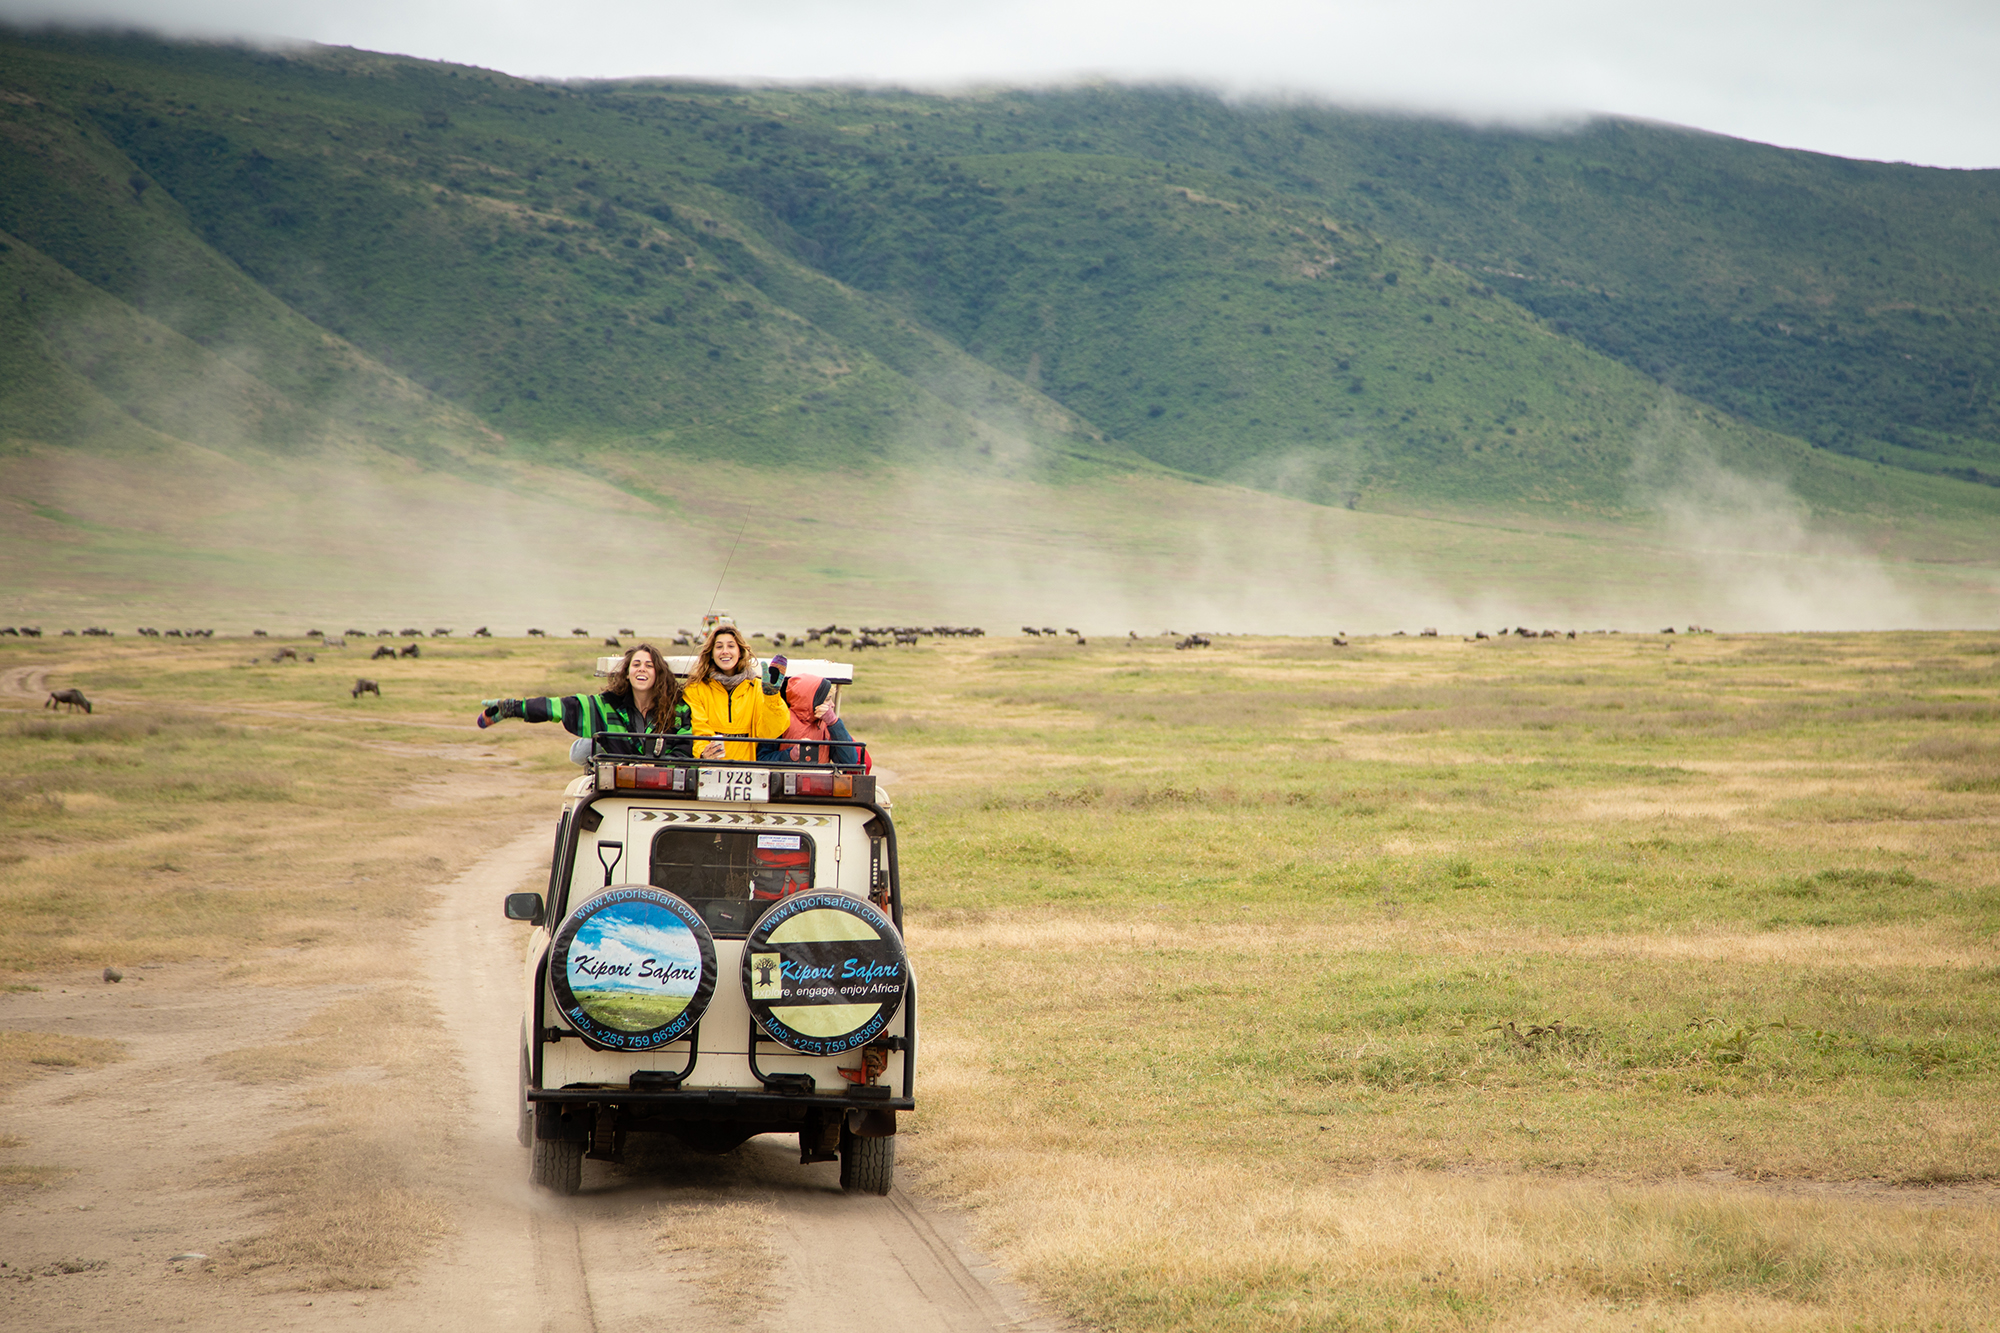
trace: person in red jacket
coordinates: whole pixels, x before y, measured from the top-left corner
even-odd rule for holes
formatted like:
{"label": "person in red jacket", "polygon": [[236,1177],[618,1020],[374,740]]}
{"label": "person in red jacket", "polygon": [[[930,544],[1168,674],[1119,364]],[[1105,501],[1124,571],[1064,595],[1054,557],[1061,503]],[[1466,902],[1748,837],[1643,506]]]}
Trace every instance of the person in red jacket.
{"label": "person in red jacket", "polygon": [[[845,766],[860,763],[858,747],[851,744],[853,738],[839,717],[833,701],[833,683],[821,677],[798,675],[787,677],[783,690],[791,715],[791,724],[783,734],[784,740],[816,740],[851,743],[831,747],[831,762]],[[828,763],[828,746],[782,746],[782,757],[791,762]]]}
{"label": "person in red jacket", "polygon": [[782,693],[784,657],[774,658],[770,666],[760,668],[735,626],[724,624],[711,629],[681,691],[690,710],[697,758],[748,761],[758,758],[754,739],[774,739],[783,735],[792,718]]}

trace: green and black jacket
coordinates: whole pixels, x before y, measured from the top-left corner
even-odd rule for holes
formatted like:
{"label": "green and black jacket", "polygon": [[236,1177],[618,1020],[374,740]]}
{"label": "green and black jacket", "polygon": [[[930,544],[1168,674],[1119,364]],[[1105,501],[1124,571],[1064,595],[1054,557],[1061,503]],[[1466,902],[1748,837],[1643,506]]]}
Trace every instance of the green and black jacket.
{"label": "green and black jacket", "polygon": [[[499,716],[518,716],[531,723],[558,722],[572,735],[590,737],[606,732],[648,733],[654,730],[649,720],[639,714],[629,693],[617,696],[604,693],[593,695],[542,697],[503,701]],[[692,729],[691,711],[684,700],[675,705],[673,734],[690,734]],[[518,705],[518,712],[509,708],[508,704]]]}

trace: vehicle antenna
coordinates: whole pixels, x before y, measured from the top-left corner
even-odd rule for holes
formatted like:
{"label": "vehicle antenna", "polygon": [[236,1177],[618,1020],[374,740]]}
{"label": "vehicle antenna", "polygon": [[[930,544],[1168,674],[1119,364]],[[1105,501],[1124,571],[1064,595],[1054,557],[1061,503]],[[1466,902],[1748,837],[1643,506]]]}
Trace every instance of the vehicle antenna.
{"label": "vehicle antenna", "polygon": [[747,512],[743,522],[739,527],[739,531],[727,557],[710,602],[707,612],[713,612],[716,602],[719,598],[719,591],[728,569],[733,560],[734,553],[747,526],[750,516]]}

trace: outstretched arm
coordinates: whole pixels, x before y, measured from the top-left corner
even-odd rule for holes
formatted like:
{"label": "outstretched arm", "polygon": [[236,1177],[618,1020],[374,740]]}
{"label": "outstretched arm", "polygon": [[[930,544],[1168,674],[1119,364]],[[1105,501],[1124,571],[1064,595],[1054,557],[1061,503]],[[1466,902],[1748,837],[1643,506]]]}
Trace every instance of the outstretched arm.
{"label": "outstretched arm", "polygon": [[583,735],[584,705],[581,696],[485,700],[476,724],[483,729],[502,719],[517,718],[533,723],[560,722],[572,735]]}

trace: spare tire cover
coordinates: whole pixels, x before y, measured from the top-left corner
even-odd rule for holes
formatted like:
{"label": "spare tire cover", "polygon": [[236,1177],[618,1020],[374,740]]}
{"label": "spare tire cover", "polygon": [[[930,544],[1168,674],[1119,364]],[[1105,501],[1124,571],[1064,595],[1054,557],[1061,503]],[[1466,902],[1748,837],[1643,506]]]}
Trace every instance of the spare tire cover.
{"label": "spare tire cover", "polygon": [[563,1015],[587,1044],[600,1049],[647,1050],[681,1039],[699,1021],[713,994],[718,969],[713,939],[699,912],[678,896],[651,886],[627,885],[605,891],[573,909],[554,937],[549,964],[550,988]]}
{"label": "spare tire cover", "polygon": [[908,991],[909,971],[903,943],[893,924],[870,902],[835,891],[799,893],[780,901],[762,915],[744,945],[742,986],[754,1019],[774,1039],[793,1050],[815,1055],[839,1054],[869,1042],[884,1030]]}

